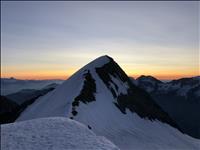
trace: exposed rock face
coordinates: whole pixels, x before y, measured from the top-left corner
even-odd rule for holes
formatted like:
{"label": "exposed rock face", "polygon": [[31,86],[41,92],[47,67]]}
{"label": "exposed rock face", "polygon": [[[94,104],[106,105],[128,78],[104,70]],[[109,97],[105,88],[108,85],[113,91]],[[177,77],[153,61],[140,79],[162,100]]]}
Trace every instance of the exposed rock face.
{"label": "exposed rock face", "polygon": [[[85,81],[84,79],[84,84],[82,89],[80,93],[77,97],[75,97],[74,101],[72,103],[72,112],[71,112],[73,116],[76,116],[78,112],[76,111],[76,107],[78,107],[80,102],[84,102],[82,103],[86,104],[90,102],[95,101],[95,97],[94,94],[96,91],[96,87],[95,80],[93,79],[91,74],[89,70],[84,70],[88,72],[84,74],[83,74]],[[73,119],[73,117],[70,118]]]}

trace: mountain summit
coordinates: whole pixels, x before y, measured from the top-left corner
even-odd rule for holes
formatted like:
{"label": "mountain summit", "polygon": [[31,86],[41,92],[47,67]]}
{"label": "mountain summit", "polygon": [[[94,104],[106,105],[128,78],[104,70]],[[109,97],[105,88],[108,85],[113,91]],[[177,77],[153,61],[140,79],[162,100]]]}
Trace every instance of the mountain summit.
{"label": "mountain summit", "polygon": [[[33,104],[23,112],[17,121],[43,117],[62,116],[67,117],[78,121],[86,125],[98,135],[103,135],[109,139],[122,149],[132,149],[133,147],[154,149],[157,148],[157,141],[164,148],[168,149],[173,148],[171,143],[176,143],[174,148],[191,148],[192,140],[190,137],[185,136],[180,132],[178,127],[174,122],[153,100],[148,93],[134,85],[130,79],[115,61],[110,57],[105,55],[96,59],[83,67],[62,84],[55,89],[55,90],[40,98]],[[173,133],[178,134],[175,137]]]}
{"label": "mountain summit", "polygon": [[[138,88],[131,82],[129,78],[116,62],[109,56],[105,55],[98,58],[94,60],[79,70],[60,87],[55,91],[48,96],[48,104],[52,101],[57,102],[57,106],[61,102],[65,103],[67,102],[71,102],[71,114],[67,114],[74,118],[78,115],[78,108],[81,103],[90,105],[88,104],[98,99],[97,95],[101,92],[102,95],[108,94],[100,91],[102,90],[97,91],[97,87],[99,87],[109,92],[109,96],[111,97],[113,106],[117,108],[121,113],[126,114],[128,110],[137,113],[140,117],[145,118],[152,119],[156,119],[169,124],[172,126],[177,127],[174,122],[170,119],[168,115],[160,109],[160,108],[151,98],[146,92]],[[78,87],[80,88],[73,88],[73,92],[78,94],[69,94],[67,88]],[[58,96],[61,96],[60,100],[54,99],[55,95],[58,99]],[[64,101],[64,99],[68,99],[68,97],[74,97],[69,100]],[[57,110],[53,109],[53,113],[56,114]],[[65,94],[60,92],[66,90]],[[47,106],[46,111],[49,111],[49,108]],[[45,111],[45,107],[43,107],[43,111]],[[72,86],[69,86],[70,82]],[[56,107],[56,104],[53,105]]]}

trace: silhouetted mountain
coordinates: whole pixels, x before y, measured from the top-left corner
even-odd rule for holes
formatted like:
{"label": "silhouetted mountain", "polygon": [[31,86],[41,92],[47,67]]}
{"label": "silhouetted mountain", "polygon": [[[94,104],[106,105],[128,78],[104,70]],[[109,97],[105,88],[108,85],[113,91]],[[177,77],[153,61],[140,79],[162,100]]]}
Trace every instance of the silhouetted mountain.
{"label": "silhouetted mountain", "polygon": [[20,109],[20,106],[16,103],[9,99],[4,96],[1,96],[0,105],[0,124],[12,122],[14,122],[17,117],[18,117],[18,113]]}

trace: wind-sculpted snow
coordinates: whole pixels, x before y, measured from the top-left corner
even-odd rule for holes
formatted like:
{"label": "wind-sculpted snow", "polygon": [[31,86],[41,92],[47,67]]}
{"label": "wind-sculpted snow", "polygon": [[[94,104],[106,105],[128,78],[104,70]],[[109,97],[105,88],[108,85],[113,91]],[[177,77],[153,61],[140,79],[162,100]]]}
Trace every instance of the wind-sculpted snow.
{"label": "wind-sculpted snow", "polygon": [[116,146],[105,138],[101,136],[96,135],[84,125],[76,121],[71,120],[66,118],[55,117],[53,118],[49,118],[37,119],[16,123],[6,124],[1,126],[1,150],[58,150],[119,150]]}

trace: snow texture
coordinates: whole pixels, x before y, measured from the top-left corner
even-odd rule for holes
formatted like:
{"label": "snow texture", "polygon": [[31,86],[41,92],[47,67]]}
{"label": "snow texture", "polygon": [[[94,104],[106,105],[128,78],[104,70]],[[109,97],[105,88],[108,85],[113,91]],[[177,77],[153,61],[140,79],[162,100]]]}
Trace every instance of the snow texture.
{"label": "snow texture", "polygon": [[116,146],[105,138],[101,136],[97,136],[90,130],[84,125],[76,121],[70,119],[59,117],[54,117],[52,118],[47,118],[37,119],[26,121],[16,123],[6,124],[1,126],[1,150],[58,150],[119,150]]}

